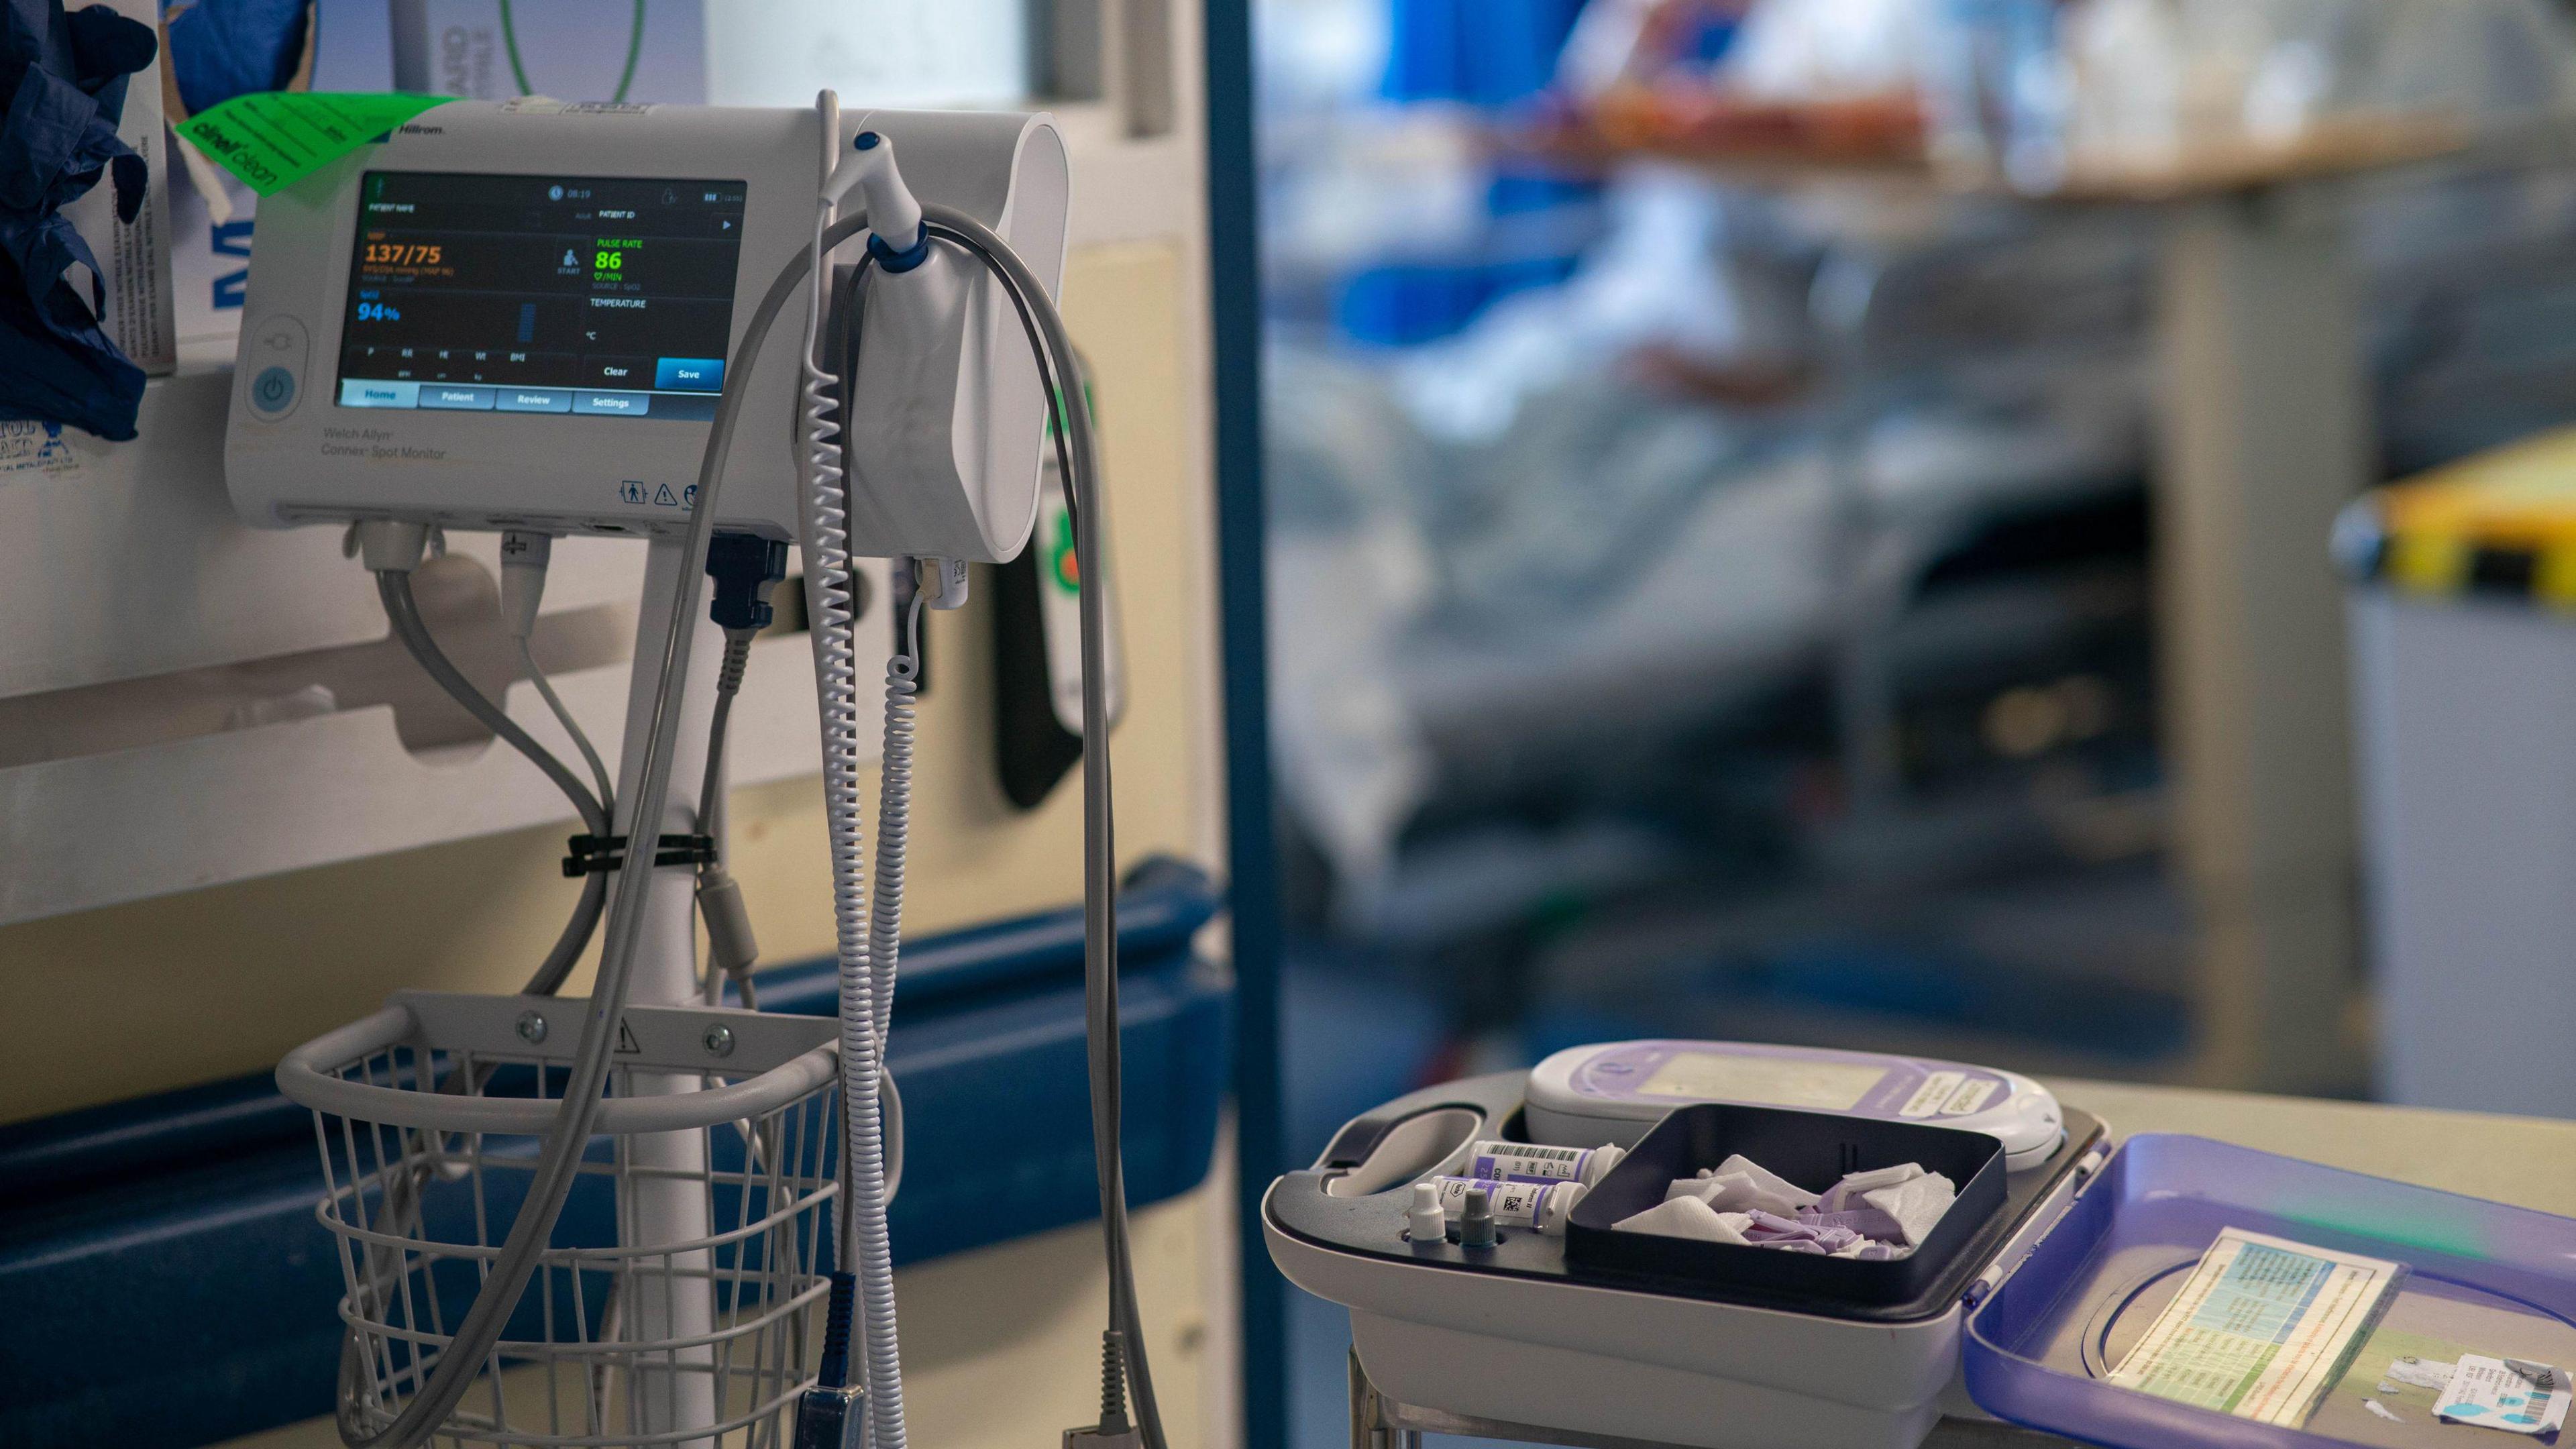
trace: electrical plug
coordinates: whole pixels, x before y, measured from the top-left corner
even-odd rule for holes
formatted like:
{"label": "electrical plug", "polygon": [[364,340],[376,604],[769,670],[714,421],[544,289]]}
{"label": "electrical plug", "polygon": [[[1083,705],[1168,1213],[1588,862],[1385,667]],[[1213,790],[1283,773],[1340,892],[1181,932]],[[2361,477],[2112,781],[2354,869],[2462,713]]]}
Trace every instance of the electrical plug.
{"label": "electrical plug", "polygon": [[866,1440],[866,1403],[864,1390],[857,1386],[827,1387],[817,1386],[804,1390],[798,1400],[792,1444],[793,1449],[861,1449]]}
{"label": "electrical plug", "polygon": [[696,897],[709,940],[709,963],[712,970],[738,983],[750,973],[760,954],[739,885],[719,864],[711,863],[701,868]]}
{"label": "electrical plug", "polygon": [[407,574],[417,568],[428,554],[444,552],[443,532],[431,524],[407,520],[369,519],[353,523],[344,537],[343,555],[361,557],[367,571],[374,573],[398,572]]}
{"label": "electrical plug", "polygon": [[934,610],[946,611],[961,608],[968,602],[970,578],[966,559],[928,559],[921,561],[932,589],[928,606]]}
{"label": "electrical plug", "polygon": [[524,642],[531,638],[539,612],[550,560],[552,536],[539,532],[509,529],[503,533],[500,552],[501,566],[500,590],[503,620],[512,638]]}
{"label": "electrical plug", "polygon": [[825,1326],[816,1383],[799,1395],[792,1449],[860,1449],[866,1439],[866,1401],[863,1387],[850,1383],[857,1287],[855,1275],[843,1269],[830,1273],[825,1312]]}
{"label": "electrical plug", "polygon": [[771,625],[775,611],[769,600],[772,586],[785,577],[788,547],[785,541],[748,533],[720,531],[710,539],[705,572],[715,582],[709,606],[713,621],[729,633],[739,630],[755,632]]}

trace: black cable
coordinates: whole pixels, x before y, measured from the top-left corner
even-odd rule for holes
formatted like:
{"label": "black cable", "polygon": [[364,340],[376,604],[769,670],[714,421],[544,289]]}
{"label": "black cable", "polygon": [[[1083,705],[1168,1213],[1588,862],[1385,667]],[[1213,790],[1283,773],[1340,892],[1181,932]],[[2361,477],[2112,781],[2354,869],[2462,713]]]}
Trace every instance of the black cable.
{"label": "black cable", "polygon": [[[1095,1150],[1109,1282],[1109,1333],[1117,1336],[1137,1411],[1135,1420],[1148,1449],[1168,1449],[1149,1367],[1135,1285],[1123,1171],[1123,1090],[1116,954],[1115,881],[1102,894],[1095,924],[1102,938],[1097,953],[1087,952],[1086,1007],[1091,1064]],[[1079,359],[1058,355],[1047,340],[1019,280],[981,238],[939,219],[925,218],[924,232],[974,255],[1010,299],[1030,348],[1046,399],[1051,437],[1086,581],[1102,578],[1103,563],[1080,543],[1088,524],[1096,530],[1100,511],[1086,506],[1094,494],[1096,453],[1083,449],[1084,467],[1074,467],[1076,424],[1067,411],[1079,405]],[[1096,720],[1086,718],[1085,755],[1093,765],[1101,809],[1086,809],[1086,828],[1097,828],[1096,855],[1115,871],[1114,811],[1106,807],[1110,789],[1105,708]],[[845,389],[854,385],[860,342],[857,308],[870,259],[862,260],[847,286],[851,318],[842,335]],[[847,391],[843,398],[844,491],[851,489],[858,470],[848,466]],[[1095,638],[1085,652],[1086,678],[1103,668]],[[1087,415],[1078,434],[1088,442]]]}
{"label": "black cable", "polygon": [[[1123,1075],[1119,1035],[1114,821],[1105,704],[1105,650],[1099,588],[1083,591],[1085,787],[1086,1033],[1091,1059],[1095,1162],[1099,1179],[1111,1309],[1104,1343],[1113,1345],[1133,1385],[1137,1425],[1147,1449],[1168,1449],[1149,1370],[1135,1285],[1122,1164]],[[1054,332],[1041,327],[1028,292],[1043,287],[1015,256],[1006,261],[993,250],[1008,245],[970,216],[933,206],[923,231],[973,254],[1012,301],[1045,391],[1052,441],[1087,580],[1101,579],[1100,509],[1088,506],[1096,497],[1096,462],[1087,413],[1075,414],[1079,363],[1056,317]],[[869,262],[862,260],[834,301],[843,318],[839,337],[816,339],[826,356],[846,357],[840,403],[845,507],[859,470],[849,466],[848,389],[855,385],[860,329],[857,323]]]}
{"label": "black cable", "polygon": [[[1151,1377],[1135,1288],[1123,1171],[1123,1093],[1116,953],[1115,885],[1112,881],[1100,902],[1098,969],[1086,972],[1086,994],[1093,1056],[1095,1157],[1100,1183],[1105,1250],[1110,1263],[1110,1332],[1118,1333],[1137,1411],[1136,1422],[1148,1449],[1167,1449]],[[1091,447],[1087,413],[1079,422],[1068,413],[1083,403],[1072,390],[1080,384],[1079,358],[1059,355],[1043,337],[1019,278],[980,239],[952,225],[932,219],[924,230],[975,255],[1010,297],[1027,334],[1046,395],[1052,434],[1086,584],[1105,580],[1105,560],[1097,558],[1101,513],[1088,505],[1096,499],[1096,450]],[[1107,683],[1092,677],[1105,667],[1105,649],[1095,629],[1086,629],[1084,656],[1087,688],[1084,748],[1087,766],[1095,770],[1100,809],[1086,809],[1086,826],[1098,831],[1094,861],[1106,860],[1114,871],[1115,849],[1106,712],[1090,708]],[[1096,593],[1086,589],[1086,625],[1100,619]],[[1078,429],[1084,447],[1072,447]],[[1078,452],[1084,466],[1072,466]]]}
{"label": "black cable", "polygon": [[697,812],[698,830],[716,839],[720,851],[722,844],[724,746],[732,707],[741,686],[756,630],[727,630],[725,651],[718,675]]}

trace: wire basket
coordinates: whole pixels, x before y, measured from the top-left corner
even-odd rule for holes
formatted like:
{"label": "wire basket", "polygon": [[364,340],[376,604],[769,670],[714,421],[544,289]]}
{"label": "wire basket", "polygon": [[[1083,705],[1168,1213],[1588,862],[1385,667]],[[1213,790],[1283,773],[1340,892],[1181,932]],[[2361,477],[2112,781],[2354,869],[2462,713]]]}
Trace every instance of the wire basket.
{"label": "wire basket", "polygon": [[[722,1009],[634,1006],[625,1012],[606,1099],[570,1196],[499,1343],[433,1442],[507,1446],[780,1445],[815,1352],[809,1307],[827,1294],[838,1150],[836,1025],[831,1019]],[[423,1387],[491,1267],[525,1196],[575,1051],[587,1003],[581,999],[402,992],[383,1011],[298,1048],[277,1069],[281,1091],[314,1112],[327,1186],[316,1216],[336,1239],[344,1280],[340,1413],[344,1426],[369,1433],[390,1423]]]}

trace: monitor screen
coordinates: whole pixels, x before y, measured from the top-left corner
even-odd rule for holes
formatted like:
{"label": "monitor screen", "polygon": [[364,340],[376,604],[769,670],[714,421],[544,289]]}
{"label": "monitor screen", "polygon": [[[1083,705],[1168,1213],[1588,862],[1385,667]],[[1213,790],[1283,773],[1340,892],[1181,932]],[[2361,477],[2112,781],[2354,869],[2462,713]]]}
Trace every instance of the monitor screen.
{"label": "monitor screen", "polygon": [[743,181],[395,172],[369,172],[363,180],[347,307],[342,325],[337,404],[354,408],[439,409],[546,415],[703,420],[713,418],[728,349],[746,191]]}

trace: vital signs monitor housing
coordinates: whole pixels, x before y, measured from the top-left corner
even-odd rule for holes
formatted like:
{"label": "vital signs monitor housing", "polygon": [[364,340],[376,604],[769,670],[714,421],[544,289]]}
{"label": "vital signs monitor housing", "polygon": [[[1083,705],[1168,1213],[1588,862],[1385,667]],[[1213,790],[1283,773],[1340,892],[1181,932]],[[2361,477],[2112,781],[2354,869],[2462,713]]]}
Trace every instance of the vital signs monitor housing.
{"label": "vital signs monitor housing", "polygon": [[[469,528],[670,536],[685,528],[715,407],[752,312],[781,269],[811,243],[825,156],[814,110],[459,101],[442,105],[261,201],[225,448],[228,482],[238,512],[256,526],[392,517]],[[864,127],[892,138],[914,193],[975,215],[1000,233],[1051,288],[1060,280],[1070,173],[1062,141],[1044,116],[883,111],[846,113],[835,152]],[[902,446],[943,450],[937,470],[980,480],[987,496],[1034,501],[1046,398],[1015,312],[994,283],[978,275],[937,417],[906,433]],[[793,538],[799,513],[792,422],[805,298],[800,290],[742,383],[748,387],[716,524]],[[862,437],[850,439],[856,475],[897,485],[903,471]],[[1011,517],[990,530],[1000,557],[1017,551],[1029,522]]]}

